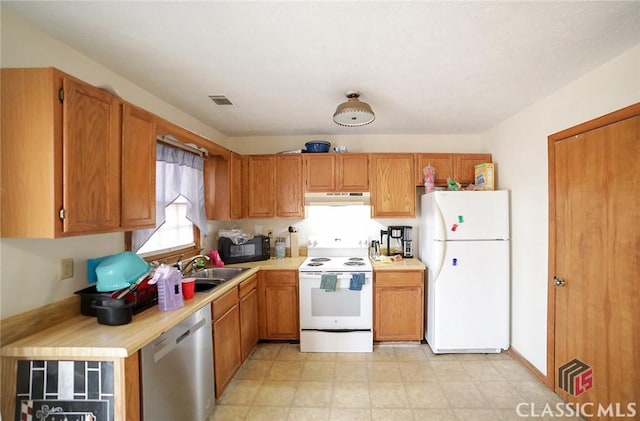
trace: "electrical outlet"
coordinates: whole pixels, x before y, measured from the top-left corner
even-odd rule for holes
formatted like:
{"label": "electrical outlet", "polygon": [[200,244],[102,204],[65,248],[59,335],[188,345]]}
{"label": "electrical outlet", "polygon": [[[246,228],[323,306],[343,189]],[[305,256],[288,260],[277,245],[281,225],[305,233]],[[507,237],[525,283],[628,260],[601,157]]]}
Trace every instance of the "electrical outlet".
{"label": "electrical outlet", "polygon": [[59,280],[61,280],[68,279],[73,277],[74,265],[74,263],[73,258],[65,258],[67,259],[63,259],[60,261],[59,272]]}

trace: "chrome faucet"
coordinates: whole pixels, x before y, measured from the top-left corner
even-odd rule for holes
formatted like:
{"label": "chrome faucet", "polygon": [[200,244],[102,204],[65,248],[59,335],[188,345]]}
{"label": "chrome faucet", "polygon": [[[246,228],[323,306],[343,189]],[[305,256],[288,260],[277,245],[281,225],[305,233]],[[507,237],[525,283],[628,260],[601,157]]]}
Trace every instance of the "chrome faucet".
{"label": "chrome faucet", "polygon": [[[193,266],[195,262],[199,261],[199,259],[203,259],[207,261],[210,261],[210,257],[206,255],[200,254],[187,259],[183,264],[182,260],[182,256],[181,255],[175,265],[180,271],[183,275],[187,273],[193,272]],[[192,266],[191,271],[187,272],[187,268],[191,265]]]}

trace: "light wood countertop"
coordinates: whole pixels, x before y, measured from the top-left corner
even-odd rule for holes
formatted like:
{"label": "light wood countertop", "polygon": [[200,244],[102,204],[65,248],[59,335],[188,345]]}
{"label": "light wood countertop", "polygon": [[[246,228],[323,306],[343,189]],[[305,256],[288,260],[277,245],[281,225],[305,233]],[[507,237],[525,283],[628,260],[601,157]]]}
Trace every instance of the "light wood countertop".
{"label": "light wood countertop", "polygon": [[305,257],[278,259],[264,261],[227,265],[231,267],[247,267],[251,269],[209,293],[197,293],[193,299],[185,301],[185,305],[180,309],[162,312],[157,305],[133,316],[132,323],[119,326],[100,325],[95,317],[79,315],[53,327],[24,338],[2,347],[0,354],[4,357],[21,357],[51,359],[83,359],[106,360],[116,358],[125,358],[134,354],[145,345],[196,311],[214,300],[260,270],[296,270],[303,261]]}
{"label": "light wood countertop", "polygon": [[[209,293],[197,293],[193,299],[185,301],[185,305],[180,309],[162,312],[157,305],[133,316],[132,323],[119,326],[100,325],[95,317],[78,315],[55,326],[24,338],[2,347],[0,354],[4,357],[58,359],[81,359],[104,360],[129,357],[163,333],[204,306],[210,303],[260,270],[297,270],[304,260],[305,256],[295,258],[273,259],[264,261],[227,265],[231,267],[249,267],[250,269],[231,281]],[[372,261],[374,271],[395,270],[424,270],[426,266],[417,259],[404,259],[400,261]]]}
{"label": "light wood countertop", "polygon": [[383,271],[387,270],[391,271],[404,270],[410,270],[414,271],[419,270],[425,270],[426,266],[419,260],[415,258],[408,258],[397,261],[392,260],[389,256],[384,256],[384,260],[376,261],[372,260],[373,271]]}

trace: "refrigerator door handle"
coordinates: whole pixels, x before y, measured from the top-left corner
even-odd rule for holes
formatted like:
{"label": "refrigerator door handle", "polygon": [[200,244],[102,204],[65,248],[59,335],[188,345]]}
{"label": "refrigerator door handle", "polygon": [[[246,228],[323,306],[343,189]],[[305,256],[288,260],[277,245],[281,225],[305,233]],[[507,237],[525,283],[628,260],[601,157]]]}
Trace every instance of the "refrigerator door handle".
{"label": "refrigerator door handle", "polygon": [[441,237],[443,237],[438,240],[436,240],[434,246],[437,245],[436,250],[435,256],[435,261],[437,266],[434,269],[434,281],[437,280],[440,273],[442,269],[444,262],[446,243],[446,232],[445,221],[440,208],[436,200],[435,203],[435,214],[436,224],[438,225]]}
{"label": "refrigerator door handle", "polygon": [[[445,221],[441,210],[437,202],[437,201],[433,204],[435,204],[435,218],[437,219],[436,223],[438,226],[439,230],[436,230],[436,234],[435,238],[440,240],[442,241],[446,241],[447,232],[446,230]],[[439,231],[440,235],[438,237],[437,233]],[[440,237],[442,238],[437,238]]]}
{"label": "refrigerator door handle", "polygon": [[442,269],[444,264],[444,260],[446,252],[446,241],[435,241],[436,249],[435,262],[437,262],[437,266],[434,269],[434,281],[438,281],[437,280]]}

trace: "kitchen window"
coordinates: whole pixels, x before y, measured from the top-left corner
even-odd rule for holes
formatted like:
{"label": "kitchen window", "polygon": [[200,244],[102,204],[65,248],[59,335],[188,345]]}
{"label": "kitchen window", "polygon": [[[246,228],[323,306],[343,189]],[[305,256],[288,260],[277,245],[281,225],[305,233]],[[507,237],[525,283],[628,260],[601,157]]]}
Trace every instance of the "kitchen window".
{"label": "kitchen window", "polygon": [[136,253],[142,256],[154,255],[164,253],[168,253],[195,246],[194,237],[194,226],[187,218],[187,199],[181,195],[173,202],[165,208],[165,222],[147,241]]}
{"label": "kitchen window", "polygon": [[127,248],[143,256],[148,260],[153,259],[168,261],[183,254],[197,254],[200,250],[200,234],[207,235],[206,216],[204,206],[204,158],[194,153],[158,143],[156,149],[156,228],[133,231],[127,238]]}

